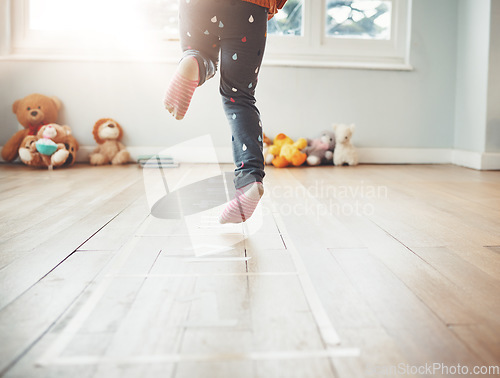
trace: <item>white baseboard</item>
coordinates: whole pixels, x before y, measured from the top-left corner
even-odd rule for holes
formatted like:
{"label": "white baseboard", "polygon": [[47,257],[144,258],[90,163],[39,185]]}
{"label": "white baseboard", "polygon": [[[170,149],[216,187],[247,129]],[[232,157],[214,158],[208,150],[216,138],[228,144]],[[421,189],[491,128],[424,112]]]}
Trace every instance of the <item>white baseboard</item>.
{"label": "white baseboard", "polygon": [[[447,164],[451,163],[451,150],[445,149],[414,149],[392,148],[357,148],[359,158],[361,163],[370,164]],[[186,162],[199,163],[206,162],[203,157],[209,154],[209,149],[206,154],[202,147],[194,151],[184,148],[180,148],[176,149],[173,158],[181,162]],[[162,151],[162,147],[127,147],[133,160],[137,160],[138,155],[151,154],[155,154]],[[217,148],[217,157],[219,163],[232,163],[232,152],[230,148]],[[94,147],[80,147],[77,157],[77,161],[84,162],[88,161],[88,156],[92,151]]]}
{"label": "white baseboard", "polygon": [[399,148],[370,148],[362,147],[357,149],[360,163],[371,164],[451,164],[451,149]]}
{"label": "white baseboard", "polygon": [[[369,164],[453,164],[479,170],[500,170],[500,153],[483,153],[460,150],[450,149],[402,148],[378,148],[358,147],[358,151],[360,163]],[[192,149],[184,148],[175,149],[175,156],[172,157],[180,162],[203,163],[208,161],[203,156],[209,156],[212,150],[207,147],[206,152],[202,146],[193,151]],[[140,155],[161,153],[164,147],[139,146],[127,147],[134,162]],[[218,148],[216,152],[218,163],[232,163],[232,152],[230,148]],[[77,162],[84,163],[89,161],[89,155],[96,146],[81,146],[77,155]]]}
{"label": "white baseboard", "polygon": [[483,170],[500,170],[500,153],[484,153],[482,157],[482,161],[481,168]]}
{"label": "white baseboard", "polygon": [[[173,158],[179,162],[192,163],[204,163],[209,162],[203,157],[208,156],[212,156],[213,150],[208,147],[197,147],[195,151],[188,148],[175,148],[175,153],[169,153]],[[166,148],[164,147],[140,146],[126,147],[131,156],[132,161],[137,161],[138,157],[142,155],[152,155],[162,153]],[[220,163],[232,163],[232,152],[230,148],[220,148],[216,150],[217,160]],[[89,156],[96,146],[81,146],[77,154],[77,162],[83,163],[89,161]]]}
{"label": "white baseboard", "polygon": [[474,169],[480,170],[482,165],[482,158],[481,153],[474,152],[461,150],[452,150],[452,163],[456,165]]}
{"label": "white baseboard", "polygon": [[478,170],[500,170],[500,153],[483,153],[460,150],[452,150],[452,163],[456,165],[461,166]]}

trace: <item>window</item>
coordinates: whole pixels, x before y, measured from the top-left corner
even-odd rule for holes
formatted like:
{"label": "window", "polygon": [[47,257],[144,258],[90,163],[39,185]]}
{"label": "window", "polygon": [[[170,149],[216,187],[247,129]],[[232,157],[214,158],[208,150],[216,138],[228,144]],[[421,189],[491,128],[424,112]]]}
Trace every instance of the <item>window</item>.
{"label": "window", "polygon": [[352,66],[376,68],[390,68],[409,69],[409,47],[411,0],[288,0],[285,6],[269,23],[269,46],[266,57],[277,63],[281,60],[293,64],[315,66]]}
{"label": "window", "polygon": [[[12,49],[15,54],[88,55],[92,56],[133,57],[169,59],[178,60],[179,54],[177,24],[178,0],[16,0],[11,2],[12,10]],[[269,41],[265,60],[267,64],[321,66],[354,66],[376,68],[408,68],[409,35],[411,0],[288,0],[283,8],[268,24]]]}
{"label": "window", "polygon": [[14,52],[23,54],[44,53],[70,55],[79,54],[123,56],[143,54],[161,57],[175,49],[166,42],[178,39],[177,24],[178,5],[176,0],[49,0],[17,0],[12,2],[13,28],[13,42]]}
{"label": "window", "polygon": [[392,1],[368,1],[366,0],[352,1],[328,0],[326,8],[326,22],[325,33],[327,37],[348,38],[381,39],[386,40],[390,40],[391,15]]}
{"label": "window", "polygon": [[303,36],[303,4],[304,0],[288,0],[284,7],[268,23],[268,32],[270,35],[291,36]]}

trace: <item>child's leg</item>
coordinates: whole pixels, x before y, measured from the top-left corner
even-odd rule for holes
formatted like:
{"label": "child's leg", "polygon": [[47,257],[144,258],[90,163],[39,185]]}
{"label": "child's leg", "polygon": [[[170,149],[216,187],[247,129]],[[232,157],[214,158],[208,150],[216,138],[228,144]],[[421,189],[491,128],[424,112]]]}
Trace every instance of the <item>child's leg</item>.
{"label": "child's leg", "polygon": [[235,198],[228,203],[219,218],[219,222],[223,224],[228,223],[240,223],[245,221],[253,214],[264,191],[263,186],[261,182],[254,182],[242,188],[236,190]]}
{"label": "child's leg", "polygon": [[164,103],[167,110],[178,120],[182,119],[187,111],[193,94],[197,86],[201,85],[207,80],[214,76],[218,60],[219,48],[219,39],[216,33],[209,33],[208,28],[213,28],[212,22],[204,17],[203,11],[198,5],[194,6],[194,1],[190,2],[180,1],[180,18],[179,27],[181,46],[184,54],[170,83],[165,96]]}
{"label": "child's leg", "polygon": [[236,166],[234,183],[237,190],[237,196],[227,206],[220,219],[222,223],[235,223],[245,221],[253,212],[263,192],[262,183],[264,175],[264,160],[262,150],[262,124],[254,95],[265,46],[267,31],[267,9],[240,0],[237,5],[230,7],[231,13],[225,33],[221,39],[221,83],[220,88],[225,112],[231,126],[232,136],[233,157]]}
{"label": "child's leg", "polygon": [[176,72],[171,80],[166,92],[164,100],[164,107],[178,120],[183,119],[187,111],[193,94],[199,83],[199,69],[197,61],[194,57],[184,57],[178,65]]}

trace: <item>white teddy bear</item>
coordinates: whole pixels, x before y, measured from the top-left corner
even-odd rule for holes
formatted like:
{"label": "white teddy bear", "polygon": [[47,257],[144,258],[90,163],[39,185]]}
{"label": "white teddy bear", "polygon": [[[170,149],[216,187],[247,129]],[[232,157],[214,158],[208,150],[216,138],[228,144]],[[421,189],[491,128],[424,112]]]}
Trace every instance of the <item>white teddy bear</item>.
{"label": "white teddy bear", "polygon": [[358,157],[357,152],[351,141],[353,130],[354,132],[355,125],[353,124],[349,125],[339,124],[333,126],[335,134],[336,144],[333,156],[333,161],[335,166],[340,166],[344,165],[353,166],[358,164]]}

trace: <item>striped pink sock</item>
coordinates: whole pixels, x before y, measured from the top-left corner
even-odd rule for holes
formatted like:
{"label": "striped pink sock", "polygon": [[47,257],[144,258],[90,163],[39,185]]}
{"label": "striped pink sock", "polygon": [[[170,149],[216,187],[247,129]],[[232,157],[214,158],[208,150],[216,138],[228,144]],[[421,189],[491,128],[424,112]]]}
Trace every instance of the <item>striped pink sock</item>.
{"label": "striped pink sock", "polygon": [[218,221],[222,224],[229,223],[238,223],[245,222],[252,215],[258,204],[264,192],[263,185],[260,181],[255,183],[249,184],[239,189],[237,189],[235,198],[227,204]]}
{"label": "striped pink sock", "polygon": [[187,111],[194,92],[198,85],[198,80],[190,80],[184,77],[178,72],[176,72],[166,92],[164,102],[165,107],[177,120],[181,120],[185,115]]}

